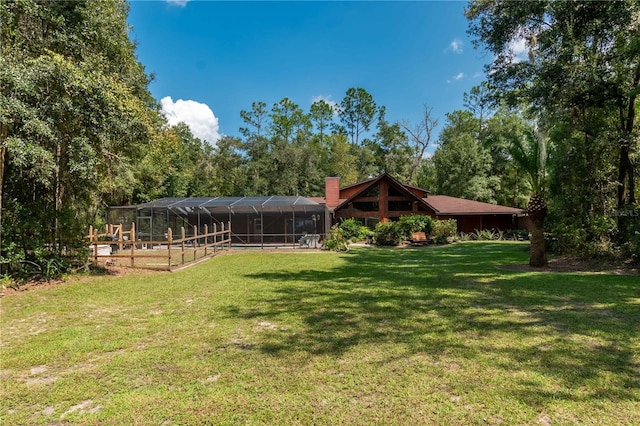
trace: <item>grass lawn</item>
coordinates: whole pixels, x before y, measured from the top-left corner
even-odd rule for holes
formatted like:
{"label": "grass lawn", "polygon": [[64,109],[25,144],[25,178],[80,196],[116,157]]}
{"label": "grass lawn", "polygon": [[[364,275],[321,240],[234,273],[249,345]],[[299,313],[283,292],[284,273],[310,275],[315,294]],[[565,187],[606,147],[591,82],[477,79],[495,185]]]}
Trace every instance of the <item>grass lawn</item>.
{"label": "grass lawn", "polygon": [[1,298],[0,424],[26,424],[280,424],[410,425],[419,424],[562,424],[625,425],[640,424],[640,277],[603,274],[530,272],[502,269],[500,265],[527,262],[527,245],[522,243],[470,242],[441,247],[390,249],[358,248],[344,254],[321,252],[235,252],[175,273],[153,273],[83,279]]}

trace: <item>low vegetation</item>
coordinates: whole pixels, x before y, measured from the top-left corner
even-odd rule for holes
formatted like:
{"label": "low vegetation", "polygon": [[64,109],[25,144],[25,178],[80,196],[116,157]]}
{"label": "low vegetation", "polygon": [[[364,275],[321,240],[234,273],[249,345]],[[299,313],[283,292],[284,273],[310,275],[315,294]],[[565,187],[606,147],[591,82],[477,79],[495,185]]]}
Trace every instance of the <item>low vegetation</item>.
{"label": "low vegetation", "polygon": [[30,290],[0,298],[2,333],[0,383],[0,417],[3,425],[34,424],[349,424],[594,424],[627,425],[640,423],[640,277],[609,274],[532,272],[526,267],[528,243],[479,241],[424,248],[353,248],[347,253],[302,251],[298,253],[248,252],[225,255],[177,273],[141,273],[69,281],[53,287]]}

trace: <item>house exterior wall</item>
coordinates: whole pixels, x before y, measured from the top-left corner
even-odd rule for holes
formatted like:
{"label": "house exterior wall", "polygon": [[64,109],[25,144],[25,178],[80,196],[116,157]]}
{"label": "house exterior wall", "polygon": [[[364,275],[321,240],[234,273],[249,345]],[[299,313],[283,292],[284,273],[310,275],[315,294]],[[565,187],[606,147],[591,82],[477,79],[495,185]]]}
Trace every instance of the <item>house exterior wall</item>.
{"label": "house exterior wall", "polygon": [[489,230],[493,229],[505,231],[519,228],[519,220],[511,215],[438,215],[436,219],[444,220],[451,219],[455,219],[457,223],[457,228],[458,232],[470,233],[479,230]]}

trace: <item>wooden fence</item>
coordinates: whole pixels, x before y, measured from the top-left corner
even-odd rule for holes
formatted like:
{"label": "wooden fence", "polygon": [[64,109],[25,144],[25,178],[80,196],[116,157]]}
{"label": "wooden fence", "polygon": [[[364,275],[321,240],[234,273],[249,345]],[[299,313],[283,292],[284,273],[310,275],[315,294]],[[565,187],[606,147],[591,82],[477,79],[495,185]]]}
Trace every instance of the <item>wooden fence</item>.
{"label": "wooden fence", "polygon": [[222,223],[219,231],[215,223],[211,233],[205,224],[203,233],[199,235],[197,227],[193,226],[193,236],[185,237],[185,227],[181,227],[181,234],[179,239],[174,239],[172,229],[168,227],[165,241],[143,241],[136,238],[135,223],[132,222],[130,231],[124,231],[122,225],[106,225],[103,233],[98,233],[98,230],[90,226],[88,236],[92,252],[91,256],[94,264],[99,264],[101,260],[107,265],[128,266],[138,268],[161,270],[175,270],[205,258],[211,257],[223,251],[230,250],[231,246],[231,222],[226,225]]}

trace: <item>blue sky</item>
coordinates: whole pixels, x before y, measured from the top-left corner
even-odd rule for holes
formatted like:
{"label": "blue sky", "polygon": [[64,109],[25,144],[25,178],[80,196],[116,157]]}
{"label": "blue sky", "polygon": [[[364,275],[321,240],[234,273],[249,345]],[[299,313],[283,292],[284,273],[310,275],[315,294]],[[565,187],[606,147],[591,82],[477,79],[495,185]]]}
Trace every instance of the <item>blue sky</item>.
{"label": "blue sky", "polygon": [[187,122],[196,135],[213,143],[221,135],[239,135],[239,129],[243,124],[239,114],[242,109],[249,110],[253,101],[263,101],[270,107],[286,96],[306,111],[314,100],[320,98],[339,103],[349,87],[362,87],[372,95],[377,104],[386,106],[388,121],[407,121],[410,125],[420,120],[426,103],[442,127],[446,113],[463,107],[463,94],[484,79],[483,65],[491,59],[489,55],[473,48],[463,13],[466,2],[457,1],[367,2],[326,2],[160,1],[132,0],[129,21],[132,28],[131,37],[137,44],[138,59],[155,78],[150,87],[152,94],[162,105],[170,120]]}

